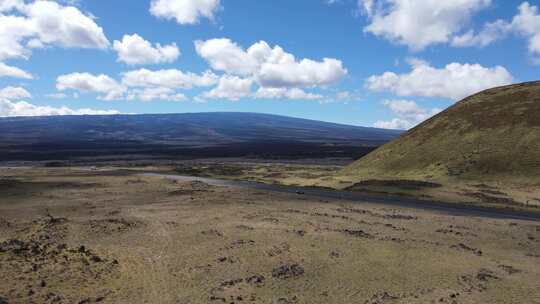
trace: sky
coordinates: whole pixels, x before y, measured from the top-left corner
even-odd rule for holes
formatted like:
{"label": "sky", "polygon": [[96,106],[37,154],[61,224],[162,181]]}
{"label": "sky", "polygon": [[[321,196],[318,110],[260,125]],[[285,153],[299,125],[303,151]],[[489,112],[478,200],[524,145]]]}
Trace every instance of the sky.
{"label": "sky", "polygon": [[466,97],[481,90],[512,83],[537,80],[540,70],[540,3],[536,1],[492,0],[219,0],[64,0],[48,1],[0,0],[0,117],[48,115],[173,113],[231,111],[268,113],[370,127],[408,129]]}

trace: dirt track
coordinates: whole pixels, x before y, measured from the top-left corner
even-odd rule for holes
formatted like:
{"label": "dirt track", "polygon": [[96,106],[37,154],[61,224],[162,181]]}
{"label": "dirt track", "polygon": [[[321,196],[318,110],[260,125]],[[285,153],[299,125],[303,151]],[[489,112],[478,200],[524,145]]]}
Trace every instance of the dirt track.
{"label": "dirt track", "polygon": [[540,303],[540,224],[531,221],[472,217],[456,217],[435,211],[408,209],[378,204],[357,204],[331,199],[317,199],[300,195],[214,186],[200,182],[176,182],[161,178],[135,176],[116,171],[95,171],[80,169],[9,169],[0,173],[0,303],[486,303]]}

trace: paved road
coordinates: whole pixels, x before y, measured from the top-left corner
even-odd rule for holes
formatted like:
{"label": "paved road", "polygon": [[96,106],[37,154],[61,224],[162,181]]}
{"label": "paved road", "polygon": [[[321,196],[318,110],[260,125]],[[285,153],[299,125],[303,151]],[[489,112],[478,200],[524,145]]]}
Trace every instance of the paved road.
{"label": "paved road", "polygon": [[418,209],[438,211],[457,216],[474,216],[490,218],[540,221],[540,213],[532,213],[512,210],[496,209],[452,203],[447,203],[435,201],[422,200],[406,197],[386,195],[379,195],[368,193],[334,190],[321,188],[286,186],[247,181],[240,181],[188,176],[174,175],[154,173],[144,173],[143,176],[153,176],[182,181],[200,181],[212,185],[261,190],[284,193],[289,193],[314,197],[321,198],[341,199],[351,201],[358,203],[375,203],[387,205]]}

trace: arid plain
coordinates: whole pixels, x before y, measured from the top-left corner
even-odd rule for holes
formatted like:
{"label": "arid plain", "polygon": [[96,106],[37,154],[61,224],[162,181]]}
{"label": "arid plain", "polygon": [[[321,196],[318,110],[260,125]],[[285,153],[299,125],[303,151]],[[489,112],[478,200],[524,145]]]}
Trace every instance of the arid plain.
{"label": "arid plain", "polygon": [[540,303],[540,222],[501,217],[466,216],[459,214],[301,195],[211,185],[194,181],[175,181],[160,177],[140,176],[140,171],[104,167],[100,168],[2,168],[0,179],[0,273],[0,303]]}

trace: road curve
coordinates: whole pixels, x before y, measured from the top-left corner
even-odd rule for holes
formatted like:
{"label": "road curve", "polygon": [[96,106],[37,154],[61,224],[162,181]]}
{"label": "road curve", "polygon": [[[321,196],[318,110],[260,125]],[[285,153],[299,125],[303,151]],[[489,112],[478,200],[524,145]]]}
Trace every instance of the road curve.
{"label": "road curve", "polygon": [[321,198],[341,199],[358,203],[373,203],[417,209],[438,211],[455,216],[472,216],[488,218],[524,220],[540,222],[540,213],[536,213],[507,209],[497,209],[454,203],[448,203],[436,201],[422,200],[409,197],[405,197],[392,195],[380,195],[369,193],[336,190],[312,187],[304,187],[288,186],[247,181],[230,180],[211,178],[154,173],[143,173],[139,175],[158,177],[181,181],[200,181],[211,185],[250,189],[262,190],[274,192],[297,194],[314,197]]}

